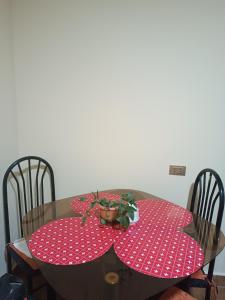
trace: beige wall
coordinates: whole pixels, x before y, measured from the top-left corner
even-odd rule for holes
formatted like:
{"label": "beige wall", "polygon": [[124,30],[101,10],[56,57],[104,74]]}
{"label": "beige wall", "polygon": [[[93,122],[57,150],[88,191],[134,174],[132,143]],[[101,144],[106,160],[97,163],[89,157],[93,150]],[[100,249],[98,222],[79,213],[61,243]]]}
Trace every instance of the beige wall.
{"label": "beige wall", "polygon": [[[6,0],[0,0],[0,180],[1,186],[4,172],[8,166],[17,156],[17,144],[16,121],[16,105],[14,92],[13,71],[12,58],[12,54],[11,17],[11,8],[10,1]],[[2,192],[0,192],[0,275],[5,272],[4,253],[5,240],[4,238],[3,215],[2,196]]]}
{"label": "beige wall", "polygon": [[[13,0],[15,70],[18,122],[18,144],[20,156],[26,154],[37,154],[49,160],[55,169],[57,198],[85,192],[117,187],[134,188],[147,191],[185,206],[190,186],[199,170],[205,167],[211,167],[217,170],[225,183],[225,145],[224,140],[225,80],[225,1],[214,0],[184,1],[177,0],[165,1],[122,0],[118,1],[94,0],[90,1],[78,0],[68,1],[42,0]],[[168,175],[168,164],[183,164],[187,166],[187,175],[183,177],[173,177]],[[225,273],[224,264],[225,250],[218,259],[216,273]],[[225,221],[222,228],[225,232]]]}

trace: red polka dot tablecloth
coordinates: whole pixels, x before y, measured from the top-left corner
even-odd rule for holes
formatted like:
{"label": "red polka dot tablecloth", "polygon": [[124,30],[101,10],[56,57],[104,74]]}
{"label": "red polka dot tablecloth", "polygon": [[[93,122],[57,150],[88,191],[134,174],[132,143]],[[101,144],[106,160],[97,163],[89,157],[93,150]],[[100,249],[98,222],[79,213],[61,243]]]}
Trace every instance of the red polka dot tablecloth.
{"label": "red polka dot tablecloth", "polygon": [[167,227],[178,229],[176,228],[181,228],[191,223],[192,221],[192,214],[187,210],[179,206],[164,200],[153,198],[145,199],[137,202],[139,210],[140,219],[139,223],[141,223],[147,226],[159,226],[162,228],[169,228]]}
{"label": "red polka dot tablecloth", "polygon": [[[33,234],[28,244],[28,246],[33,256],[44,262],[63,265],[74,265],[89,262],[101,256],[108,251],[110,247],[114,244],[115,252],[121,261],[136,271],[152,276],[162,278],[170,278],[185,277],[196,271],[202,266],[204,259],[203,251],[194,239],[179,230],[183,227],[192,222],[192,215],[184,208],[161,199],[152,198],[138,201],[139,217],[139,221],[130,227],[125,231],[114,229],[110,226],[102,226],[95,214],[88,218],[86,223],[82,226],[81,217],[60,219],[49,223],[43,226]],[[94,199],[93,194],[86,194],[86,202],[81,202],[78,198],[74,198],[71,204],[73,210],[77,212],[84,213],[89,205]],[[101,198],[118,200],[121,196],[107,193],[100,193]]]}
{"label": "red polka dot tablecloth", "polygon": [[130,233],[129,230],[117,241],[114,244],[115,252],[122,262],[137,271],[152,276],[162,278],[174,278],[187,276],[198,270],[202,266],[204,259],[204,255],[202,250],[197,243],[189,236],[173,229],[163,230],[158,227],[144,230],[140,226]]}
{"label": "red polka dot tablecloth", "polygon": [[174,278],[187,276],[198,270],[202,266],[204,259],[204,254],[198,243],[185,233],[178,230],[192,222],[192,216],[190,212],[179,206],[164,200],[154,198],[152,199],[146,199],[138,201],[138,205],[140,218],[135,227],[130,227],[114,244],[114,248],[117,255],[121,260],[125,264],[137,271],[152,276],[162,278]]}
{"label": "red polka dot tablecloth", "polygon": [[28,246],[33,256],[44,262],[59,265],[74,265],[89,262],[101,256],[108,251],[115,241],[115,240],[123,233],[117,230],[113,230],[111,226],[99,226],[99,220],[96,218],[90,218],[83,226],[81,222],[81,218],[65,218],[63,219],[55,220],[41,227],[35,232],[32,235],[28,243]]}

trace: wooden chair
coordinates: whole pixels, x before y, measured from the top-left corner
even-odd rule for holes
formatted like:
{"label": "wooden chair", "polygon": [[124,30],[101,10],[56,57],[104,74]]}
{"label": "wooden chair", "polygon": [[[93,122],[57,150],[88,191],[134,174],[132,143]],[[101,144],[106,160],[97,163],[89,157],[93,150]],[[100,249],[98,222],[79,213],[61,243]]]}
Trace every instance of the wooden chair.
{"label": "wooden chair", "polygon": [[[204,169],[197,175],[194,185],[191,200],[190,210],[194,216],[200,217],[201,219],[200,225],[198,227],[198,218],[194,218],[195,225],[198,232],[198,241],[206,248],[209,243],[216,243],[218,242],[224,208],[224,191],[223,184],[218,174],[213,169]],[[191,288],[202,288],[206,290],[205,296],[205,300],[216,299],[216,288],[213,282],[213,273],[215,262],[215,258],[209,263],[208,274],[204,274],[203,270],[199,270],[177,285],[166,290],[159,298],[160,300],[169,299],[183,299],[192,300],[196,299],[189,294]],[[213,291],[211,299],[211,289]],[[215,226],[211,227],[213,223]]]}
{"label": "wooden chair", "polygon": [[[19,159],[12,163],[6,171],[3,180],[3,197],[4,219],[5,230],[6,252],[7,267],[8,273],[13,273],[18,266],[25,276],[26,277],[28,293],[31,294],[37,289],[33,289],[33,278],[39,274],[40,275],[39,265],[31,258],[24,237],[22,223],[23,216],[30,210],[46,202],[55,201],[55,193],[54,174],[51,166],[45,159],[35,156],[27,156]],[[15,243],[14,244],[14,239],[22,238]],[[52,293],[50,288],[48,293]],[[25,251],[21,251],[22,247]],[[18,245],[20,246],[18,251]]]}
{"label": "wooden chair", "polygon": [[[210,242],[216,243],[218,242],[224,210],[224,189],[223,184],[219,175],[213,169],[206,168],[201,171],[197,176],[194,184],[192,196],[191,201],[190,211],[205,221],[199,230],[199,241],[206,247]],[[210,261],[208,268],[208,272],[205,276],[203,272],[197,272],[191,276],[187,282],[188,287],[198,287],[206,289],[205,298],[206,300],[210,300],[211,291],[211,287],[215,292],[215,288],[213,282],[213,274],[215,262],[215,258]],[[212,224],[215,224],[213,232],[214,233],[209,236],[209,232],[212,232]],[[198,224],[196,224],[196,228],[198,229]]]}

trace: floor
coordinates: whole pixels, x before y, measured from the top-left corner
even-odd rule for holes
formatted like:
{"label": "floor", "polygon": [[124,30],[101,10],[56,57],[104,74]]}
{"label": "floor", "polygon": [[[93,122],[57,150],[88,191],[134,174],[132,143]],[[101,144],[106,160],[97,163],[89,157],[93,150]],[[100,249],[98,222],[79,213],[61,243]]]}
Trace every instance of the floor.
{"label": "floor", "polygon": [[[224,300],[225,298],[225,277],[223,276],[215,276],[214,279],[215,283],[216,282],[218,289],[218,294],[216,298],[212,296],[211,298],[213,298],[210,300]],[[34,299],[31,300],[47,300],[45,289],[43,287],[42,291],[35,292]],[[192,294],[196,299],[200,300],[204,300],[204,295],[205,294],[201,293],[201,289],[197,288],[196,288],[192,290]],[[57,296],[57,300],[67,300],[65,299],[64,299],[59,296]],[[122,299],[125,300],[130,300],[128,299]],[[77,299],[75,300],[80,300],[78,299]],[[48,300],[50,300],[49,298]]]}

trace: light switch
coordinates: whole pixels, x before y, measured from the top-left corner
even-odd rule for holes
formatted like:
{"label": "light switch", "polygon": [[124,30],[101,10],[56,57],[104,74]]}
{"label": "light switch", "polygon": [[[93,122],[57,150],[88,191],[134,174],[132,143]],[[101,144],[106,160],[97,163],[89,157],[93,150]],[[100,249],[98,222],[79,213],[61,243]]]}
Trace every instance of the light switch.
{"label": "light switch", "polygon": [[186,166],[172,165],[170,165],[169,168],[169,175],[184,176],[185,176],[186,172]]}

